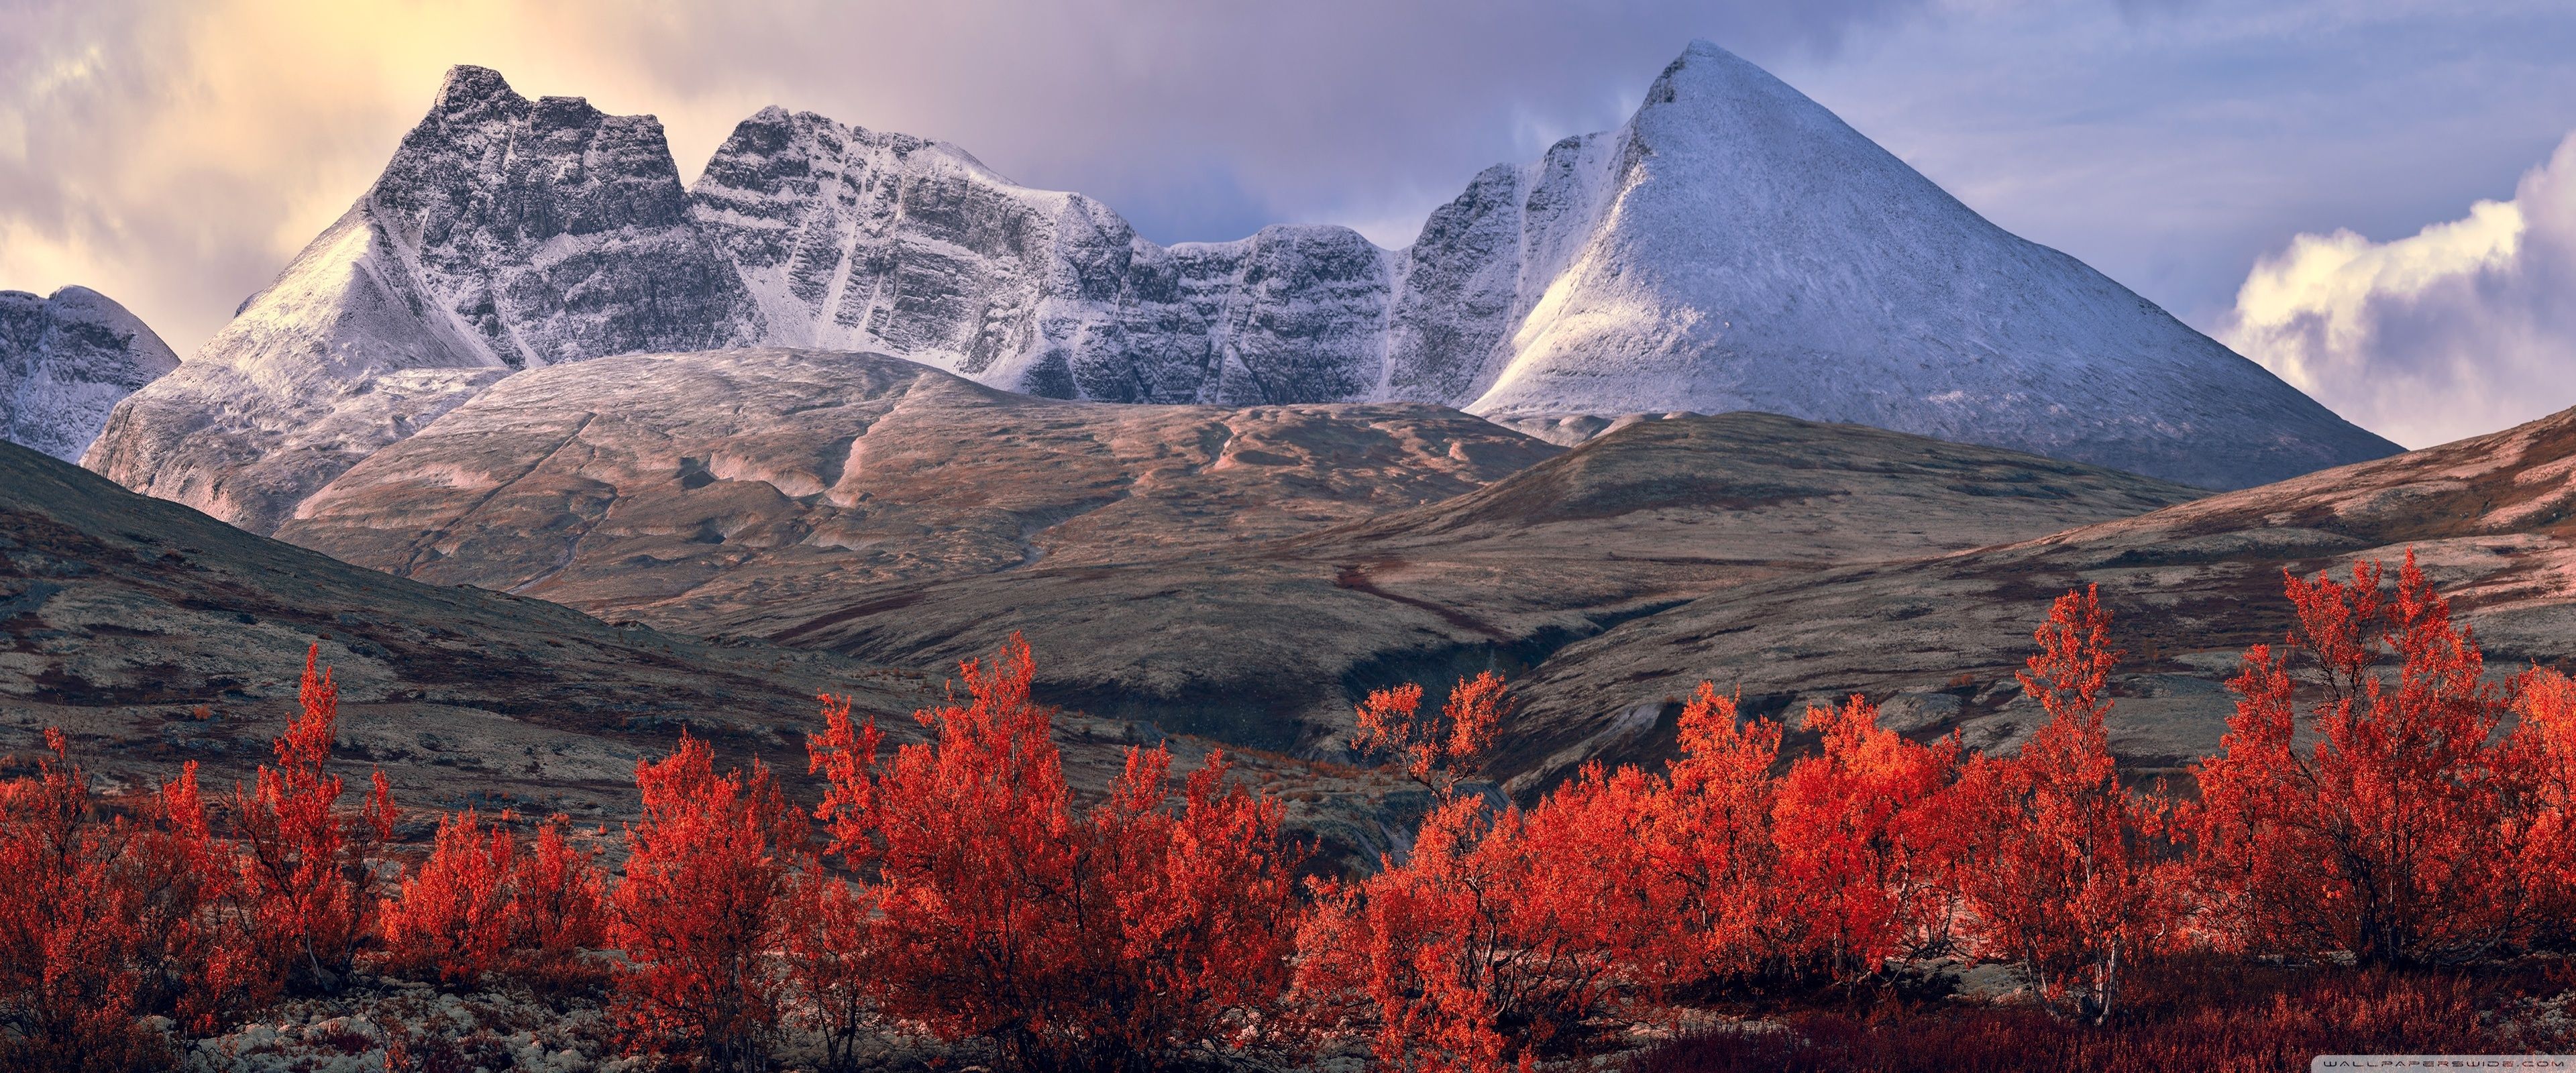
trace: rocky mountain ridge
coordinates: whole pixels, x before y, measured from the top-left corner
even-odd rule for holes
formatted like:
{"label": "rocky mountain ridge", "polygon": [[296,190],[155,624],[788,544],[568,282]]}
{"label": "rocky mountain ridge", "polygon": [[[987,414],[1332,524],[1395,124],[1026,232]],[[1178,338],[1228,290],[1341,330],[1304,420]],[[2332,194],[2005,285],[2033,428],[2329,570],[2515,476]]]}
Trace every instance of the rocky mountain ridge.
{"label": "rocky mountain ridge", "polygon": [[1018,187],[951,145],[769,108],[742,123],[685,191],[652,117],[608,117],[575,98],[521,98],[494,71],[458,67],[374,187],[177,373],[124,403],[83,462],[117,481],[267,533],[335,476],[517,370],[616,354],[764,344],[889,352],[1005,389],[1058,398],[1229,406],[1408,400],[1567,429],[1567,416],[1757,409],[2031,451],[2211,487],[2240,487],[2395,450],[2075,260],[2004,233],[1776,78],[1715,46],[1696,42],[1655,81],[1636,117],[1617,131],[1563,140],[1532,165],[1488,168],[1403,250],[1383,250],[1339,226],[1274,227],[1237,242],[1155,245],[1089,197]]}
{"label": "rocky mountain ridge", "polygon": [[179,357],[149,327],[115,301],[84,287],[68,286],[44,298],[26,292],[0,291],[0,438],[70,461],[77,461],[102,430],[113,407],[125,397],[178,367]]}

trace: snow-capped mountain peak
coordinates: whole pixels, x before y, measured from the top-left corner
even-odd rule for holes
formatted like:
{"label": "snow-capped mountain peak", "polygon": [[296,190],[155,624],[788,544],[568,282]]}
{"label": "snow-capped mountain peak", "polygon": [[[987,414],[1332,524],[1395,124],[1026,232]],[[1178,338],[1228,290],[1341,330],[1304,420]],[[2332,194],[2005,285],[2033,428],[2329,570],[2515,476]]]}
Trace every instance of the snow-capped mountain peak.
{"label": "snow-capped mountain peak", "polygon": [[1254,404],[1388,400],[1441,402],[1499,419],[1754,409],[2010,447],[2213,487],[2258,483],[2396,450],[2072,258],[2003,232],[1793,88],[1717,46],[1697,41],[1657,78],[1638,113],[1619,130],[1563,140],[1533,163],[1490,167],[1429,218],[1412,246],[1386,251],[1341,226],[1275,226],[1235,242],[1156,245],[1091,197],[1017,186],[953,145],[769,107],[742,122],[685,191],[653,118],[606,116],[577,98],[524,99],[492,70],[457,67],[372,189],[181,371],[128,400],[84,462],[106,474],[264,532],[336,473],[513,371],[606,355],[764,344],[892,353],[1018,392],[1118,402]]}
{"label": "snow-capped mountain peak", "polygon": [[76,460],[98,434],[118,401],[176,367],[178,356],[149,327],[115,301],[84,287],[66,285],[44,299],[26,292],[0,291],[0,437],[68,461]]}

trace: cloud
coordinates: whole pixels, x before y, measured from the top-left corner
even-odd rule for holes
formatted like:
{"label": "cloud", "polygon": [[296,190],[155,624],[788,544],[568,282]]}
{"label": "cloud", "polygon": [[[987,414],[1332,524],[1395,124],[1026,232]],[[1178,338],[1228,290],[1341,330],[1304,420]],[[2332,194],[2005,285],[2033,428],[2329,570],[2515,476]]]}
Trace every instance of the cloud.
{"label": "cloud", "polygon": [[1857,27],[1902,23],[1934,0],[1628,0],[1589,6],[1525,0],[1322,0],[1274,4],[1206,4],[1172,0],[1069,0],[1059,3],[772,0],[638,5],[607,0],[0,0],[9,29],[0,33],[0,288],[43,290],[78,282],[117,297],[187,353],[367,186],[453,63],[498,68],[524,93],[586,96],[607,112],[658,114],[687,178],[740,119],[771,103],[957,143],[1023,183],[1095,194],[1159,241],[1236,238],[1270,222],[1348,222],[1400,245],[1428,212],[1489,163],[1530,158],[1556,137],[1617,124],[1661,67],[1693,37],[1715,38],[1762,62],[1831,54]]}
{"label": "cloud", "polygon": [[2418,234],[2382,243],[2345,230],[2296,236],[2286,248],[2256,263],[2218,334],[2227,343],[2356,422],[2410,447],[2421,447],[2496,430],[2576,405],[2576,135],[2568,136],[2545,163],[2523,175],[2510,202],[2479,201],[2464,218],[2425,227]]}

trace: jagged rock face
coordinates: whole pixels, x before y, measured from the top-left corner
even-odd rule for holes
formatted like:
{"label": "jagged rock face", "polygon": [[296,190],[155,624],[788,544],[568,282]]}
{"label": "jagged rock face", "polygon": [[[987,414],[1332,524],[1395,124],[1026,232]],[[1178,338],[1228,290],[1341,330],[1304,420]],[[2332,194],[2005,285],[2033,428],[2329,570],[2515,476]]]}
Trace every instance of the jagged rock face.
{"label": "jagged rock face", "polygon": [[1352,401],[1373,396],[1393,257],[1341,226],[1272,227],[1245,241],[1161,246],[1140,238],[1117,214],[1083,195],[1030,190],[1010,183],[952,145],[842,125],[818,115],[771,108],[740,124],[691,191],[696,219],[739,269],[760,304],[770,344],[889,352],[1008,389],[1051,397],[1123,402],[1251,404]]}
{"label": "jagged rock face", "polygon": [[758,313],[732,268],[698,235],[655,119],[605,116],[575,98],[520,98],[491,71],[461,67],[451,73],[430,113],[406,138],[377,184],[179,370],[121,406],[82,464],[136,490],[183,502],[257,532],[268,532],[309,494],[381,446],[402,439],[513,370],[636,350],[714,347],[757,335]]}
{"label": "jagged rock face", "polygon": [[652,116],[607,116],[578,98],[549,97],[530,103],[489,70],[462,67],[452,74],[427,118],[410,133],[364,202],[372,219],[405,253],[428,301],[460,325],[489,360],[515,369],[635,351],[703,349],[739,342],[758,334],[751,304],[734,271],[695,234],[660,124]]}
{"label": "jagged rock face", "polygon": [[169,346],[121,305],[84,287],[64,287],[45,299],[25,292],[0,291],[0,438],[75,462],[99,433],[117,402],[176,367],[179,361]]}
{"label": "jagged rock face", "polygon": [[769,108],[741,124],[684,194],[652,118],[604,116],[574,98],[527,102],[489,71],[459,67],[374,189],[184,368],[125,403],[84,463],[124,483],[266,532],[330,478],[516,370],[612,354],[760,344],[889,352],[1014,392],[1098,401],[1248,405],[1404,400],[1570,430],[1591,416],[1759,410],[2030,451],[2215,488],[2242,487],[2396,450],[2078,262],[1997,229],[1793,89],[1716,46],[1693,44],[1620,130],[1562,141],[1532,165],[1488,168],[1403,251],[1381,250],[1345,227],[1272,227],[1241,241],[1156,246],[1088,197],[1019,188],[952,146]]}
{"label": "jagged rock face", "polygon": [[1403,251],[1380,251],[1342,228],[1271,228],[1244,242],[1156,247],[1089,198],[1017,188],[951,147],[770,110],[741,125],[692,192],[700,222],[746,273],[775,341],[886,350],[1017,392],[1123,401],[1247,404],[1396,399],[1439,403],[1498,418],[1758,410],[2018,449],[2219,488],[2248,486],[2396,450],[2077,261],[1999,230],[1795,90],[1724,50],[1700,42],[1665,71],[1626,127],[1559,143],[1534,165],[1487,169]]}
{"label": "jagged rock face", "polygon": [[1559,452],[1557,448],[1455,411],[1406,403],[1227,408],[1060,402],[997,391],[913,362],[880,355],[817,351],[742,350],[620,357],[515,376],[335,480],[278,530],[279,537],[347,561],[430,582],[514,591],[617,617],[704,630],[753,614],[781,618],[827,614],[872,587],[1051,565],[1138,562],[1295,534],[1462,494]]}

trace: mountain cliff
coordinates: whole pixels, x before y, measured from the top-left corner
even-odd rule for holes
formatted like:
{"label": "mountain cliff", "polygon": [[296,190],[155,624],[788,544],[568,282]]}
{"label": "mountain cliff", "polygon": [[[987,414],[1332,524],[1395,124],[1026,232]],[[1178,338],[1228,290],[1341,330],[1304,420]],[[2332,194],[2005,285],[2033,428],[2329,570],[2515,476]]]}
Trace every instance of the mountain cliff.
{"label": "mountain cliff", "polygon": [[26,292],[0,291],[0,438],[75,462],[99,433],[116,403],[176,367],[179,360],[171,348],[123,306],[93,291],[73,285],[42,299]]}
{"label": "mountain cliff", "polygon": [[613,354],[761,345],[891,353],[1010,391],[1094,401],[1244,405],[1395,401],[1430,402],[1513,423],[1641,413],[1762,410],[2028,451],[2216,488],[2248,486],[2396,450],[2076,260],[2003,232],[1784,83],[1716,46],[1696,42],[1655,81],[1638,113],[1619,130],[1561,141],[1534,164],[1488,168],[1401,250],[1384,250],[1340,226],[1271,227],[1238,242],[1156,245],[1091,198],[1019,187],[952,145],[769,108],[741,123],[685,192],[651,117],[606,117],[575,98],[520,98],[493,71],[459,67],[373,189],[177,374],[127,402],[84,463],[123,482],[267,532],[336,474],[516,370]]}
{"label": "mountain cliff", "polygon": [[378,448],[405,437],[512,371],[617,353],[722,346],[757,334],[757,311],[733,270],[697,232],[657,120],[609,116],[574,98],[525,99],[489,70],[461,66],[450,73],[429,113],[405,138],[378,182],[176,372],[120,407],[82,464],[125,485],[264,533],[311,493]]}

